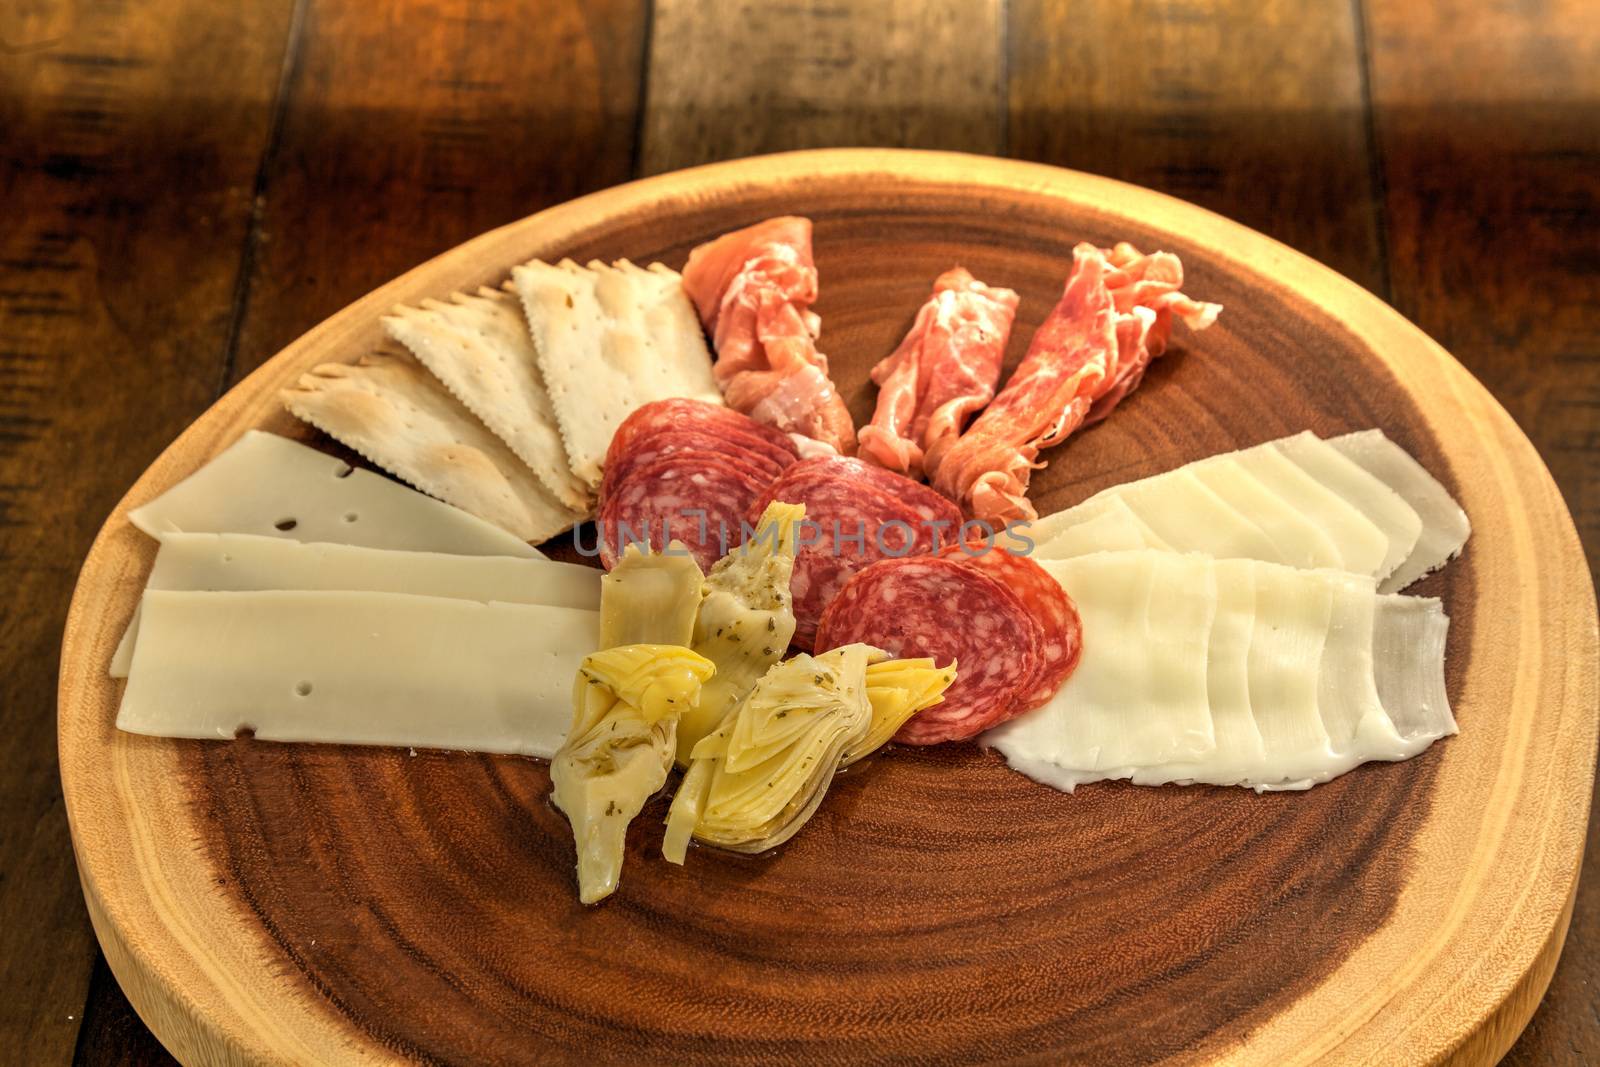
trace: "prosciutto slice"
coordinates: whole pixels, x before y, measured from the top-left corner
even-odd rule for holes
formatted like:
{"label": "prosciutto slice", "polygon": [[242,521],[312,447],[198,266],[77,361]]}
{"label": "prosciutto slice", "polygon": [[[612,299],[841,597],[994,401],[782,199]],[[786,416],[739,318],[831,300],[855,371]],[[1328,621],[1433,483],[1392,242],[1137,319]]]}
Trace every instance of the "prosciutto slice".
{"label": "prosciutto slice", "polygon": [[909,333],[895,351],[875,366],[871,378],[880,387],[874,418],[859,434],[860,456],[882,467],[917,478],[931,472],[960,435],[969,419],[993,398],[1019,298],[1013,290],[987,286],[958,266],[936,279],[932,296],[921,308]]}
{"label": "prosciutto slice", "polygon": [[821,320],[809,308],[818,295],[818,277],[812,256],[810,219],[786,215],[733,231],[691,251],[682,280],[717,351],[714,375],[729,405],[762,423],[824,444],[842,455],[855,451],[854,424],[830,377],[826,357],[815,347]]}
{"label": "prosciutto slice", "polygon": [[1040,451],[1062,441],[1081,425],[1104,417],[1139,384],[1150,361],[1166,351],[1175,317],[1196,331],[1210,326],[1221,311],[1220,305],[1197,302],[1181,293],[1182,267],[1177,256],[1163,251],[1144,256],[1126,242],[1105,250],[1084,242],[1074,249],[1074,263],[1061,299],[1031,339],[1028,352],[1001,392],[939,461],[930,478],[936,488],[958,502],[969,515],[996,525],[1038,517],[1025,493]]}

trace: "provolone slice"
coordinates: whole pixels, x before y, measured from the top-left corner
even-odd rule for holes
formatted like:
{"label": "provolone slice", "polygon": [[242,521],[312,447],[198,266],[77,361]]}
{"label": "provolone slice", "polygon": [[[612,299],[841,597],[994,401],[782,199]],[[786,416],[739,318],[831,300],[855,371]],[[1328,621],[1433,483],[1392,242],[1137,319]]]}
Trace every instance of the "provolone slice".
{"label": "provolone slice", "polygon": [[[205,591],[317,590],[391,592],[490,602],[494,601],[599,610],[600,570],[551,560],[399,551],[320,543],[307,544],[247,534],[165,533],[146,588],[158,590]],[[126,678],[139,625],[137,612],[112,661],[111,676]]]}
{"label": "provolone slice", "polygon": [[1212,560],[1148,550],[1100,554],[1042,563],[1074,600],[1086,638],[1078,667],[1048,703],[985,734],[985,743],[999,749],[1011,764],[1031,776],[1068,791],[1085,782],[1130,776],[1137,767],[1197,759],[1215,747],[1207,689],[1208,640],[1218,600]]}
{"label": "provolone slice", "polygon": [[1382,562],[1371,574],[1380,580],[1388,576],[1410,555],[1420,536],[1422,521],[1414,509],[1388,486],[1327,442],[1308,432],[1274,441],[1271,445],[1318,482],[1342,498],[1382,530],[1388,543]]}
{"label": "provolone slice", "polygon": [[1105,551],[1121,551],[1145,548],[1165,549],[1170,548],[1132,510],[1119,496],[1109,496],[1054,514],[1031,525],[1023,531],[1036,543],[1032,554],[1035,559],[1063,559]]}
{"label": "provolone slice", "polygon": [[538,550],[499,527],[375,473],[356,468],[331,455],[275,434],[251,430],[210,462],[159,497],[129,512],[129,520],[151,537],[170,531],[255,534],[304,542],[331,542],[379,548],[475,555],[543,557]]}
{"label": "provolone slice", "polygon": [[1381,583],[1380,592],[1396,592],[1441,566],[1459,554],[1470,534],[1470,524],[1464,512],[1447,490],[1411,455],[1386,437],[1381,430],[1373,429],[1333,438],[1328,443],[1391,489],[1417,513],[1421,522],[1419,537],[1412,551]]}
{"label": "provolone slice", "polygon": [[154,590],[144,594],[141,631],[116,725],[128,732],[169,737],[226,739],[247,728],[263,740],[407,746],[549,757],[557,750],[569,725],[572,678],[598,639],[598,612],[569,608],[477,602],[389,593],[347,592],[190,592]]}

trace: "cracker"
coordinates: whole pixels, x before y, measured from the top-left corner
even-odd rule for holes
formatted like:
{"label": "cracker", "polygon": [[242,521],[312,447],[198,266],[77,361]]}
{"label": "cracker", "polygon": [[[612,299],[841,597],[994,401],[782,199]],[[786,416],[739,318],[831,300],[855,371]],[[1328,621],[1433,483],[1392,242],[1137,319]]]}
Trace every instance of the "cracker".
{"label": "cracker", "polygon": [[645,270],[623,259],[610,266],[595,260],[585,268],[567,259],[556,265],[536,261],[513,268],[512,285],[521,299],[542,372],[574,473],[589,487],[598,487],[605,451],[617,427],[634,410],[653,401],[675,397],[692,397],[721,405],[722,395],[712,376],[711,359],[699,320],[682,286],[681,275],[657,263]]}
{"label": "cracker", "polygon": [[377,352],[351,364],[324,364],[303,375],[296,386],[282,390],[280,398],[291,413],[344,443],[374,463],[425,492],[537,544],[568,529],[580,521],[582,515],[562,505],[518,458],[417,362],[403,353]]}
{"label": "cracker", "polygon": [[476,295],[457,292],[447,302],[427,299],[418,307],[399,306],[381,320],[390,336],[402,344],[491,431],[501,438],[565,507],[588,513],[593,505],[586,484],[572,473],[551,401],[538,367],[536,353],[518,300],[512,293],[484,288]]}

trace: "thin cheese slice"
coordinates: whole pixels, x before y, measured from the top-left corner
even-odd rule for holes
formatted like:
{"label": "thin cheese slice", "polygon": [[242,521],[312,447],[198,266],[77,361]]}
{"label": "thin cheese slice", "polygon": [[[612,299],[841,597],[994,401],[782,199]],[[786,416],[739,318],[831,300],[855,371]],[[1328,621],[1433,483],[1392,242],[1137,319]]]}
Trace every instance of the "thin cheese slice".
{"label": "thin cheese slice", "polygon": [[1438,599],[1383,595],[1378,598],[1373,647],[1375,681],[1380,698],[1402,740],[1424,746],[1432,740],[1459,732],[1446,693],[1444,666],[1449,620]]}
{"label": "thin cheese slice", "polygon": [[1421,464],[1376,428],[1333,438],[1328,443],[1391,489],[1415,511],[1421,520],[1421,528],[1416,545],[1403,561],[1381,582],[1380,591],[1387,593],[1398,591],[1443,565],[1460,553],[1470,534],[1470,524],[1464,512],[1451,495]]}
{"label": "thin cheese slice", "polygon": [[423,300],[420,307],[399,307],[381,320],[390,336],[402,344],[491,431],[500,437],[563,505],[586,514],[592,506],[586,485],[572,473],[552,404],[537,364],[537,357],[518,299],[510,292],[485,288],[476,295],[454,293],[449,301]]}
{"label": "thin cheese slice", "polygon": [[1269,442],[1234,454],[1230,460],[1258,480],[1271,494],[1291,507],[1317,527],[1333,546],[1337,558],[1322,565],[1333,566],[1354,574],[1376,575],[1383,570],[1389,547],[1389,538],[1377,524],[1343,497],[1313,478]]}
{"label": "thin cheese slice", "polygon": [[592,489],[599,486],[604,455],[617,426],[635,409],[653,401],[676,397],[692,397],[721,405],[722,396],[712,376],[711,359],[699,320],[683,289],[681,275],[657,263],[645,270],[623,259],[610,266],[595,260],[585,268],[567,259],[556,265],[536,261],[513,268],[512,284],[522,301],[532,339],[575,476]]}
{"label": "thin cheese slice", "polygon": [[1199,553],[1218,558],[1243,558],[1279,561],[1280,554],[1271,537],[1249,516],[1243,514],[1186,467],[1105,492],[1123,499],[1160,539],[1179,551]]}
{"label": "thin cheese slice", "polygon": [[[985,741],[1000,748],[1013,768],[1062,790],[1097,779],[1128,777],[1136,784],[1203,783],[1253,787],[1259,791],[1309,788],[1371,760],[1405,760],[1456,729],[1444,689],[1443,662],[1447,623],[1438,601],[1377,594],[1372,578],[1329,570],[1301,570],[1247,559],[1209,562],[1215,582],[1211,588],[1193,578],[1146,590],[1138,552],[1093,555],[1045,566],[1085,599],[1085,657],[1091,648],[1089,622],[1106,593],[1097,587],[1115,578],[1128,602],[1152,597],[1170,617],[1198,625],[1190,601],[1215,601],[1206,657],[1206,696],[1215,745],[1188,757],[1115,769],[1071,715],[1097,715],[1097,693],[1080,689],[1078,706],[1031,713],[990,732]],[[1127,629],[1111,629],[1101,617],[1102,630],[1114,643],[1098,657],[1082,661],[1094,684],[1113,678],[1133,709],[1165,669]],[[1153,716],[1128,731],[1171,726],[1167,720]],[[1108,668],[1104,655],[1120,656],[1124,662]]]}
{"label": "thin cheese slice", "polygon": [[[1023,530],[1036,544],[1038,558],[1064,558],[1092,551],[1130,550],[1144,545],[1205,554],[1220,559],[1250,559],[1310,569],[1331,568],[1382,579],[1404,565],[1407,573],[1460,549],[1465,520],[1446,493],[1408,456],[1374,431],[1345,439],[1340,449],[1307,433],[1200,460],[1168,472],[1105,490],[1078,506],[1040,520]],[[1425,523],[1407,499],[1344,452],[1356,453],[1408,491],[1418,505],[1437,517],[1427,524],[1435,533],[1429,544],[1418,546]],[[1126,503],[1143,529],[1139,530],[1113,512],[1116,499]]]}
{"label": "thin cheese slice", "polygon": [[1270,489],[1233,456],[1227,462],[1195,464],[1193,475],[1240,514],[1246,516],[1261,529],[1271,543],[1274,551],[1271,561],[1302,568],[1340,567],[1343,562],[1341,553],[1317,521],[1298,510]]}
{"label": "thin cheese slice", "polygon": [[1087,781],[1130,777],[1138,767],[1195,760],[1215,750],[1215,741],[1207,687],[1208,642],[1218,600],[1213,560],[1149,550],[1101,554],[1041,563],[1072,597],[1081,617],[1086,638],[1079,665],[1054,697],[1041,707],[986,733],[984,743],[1000,750],[1013,767],[1067,792]]}
{"label": "thin cheese slice", "polygon": [[[246,534],[170,533],[160,535],[161,545],[146,589],[196,591],[321,590],[393,592],[490,602],[494,601],[599,610],[601,572],[594,568],[549,560],[385,550],[325,543],[306,544]],[[111,677],[127,677],[139,626],[137,612],[112,660]]]}
{"label": "thin cheese slice", "polygon": [[325,364],[315,368],[279,394],[287,409],[377,464],[423,490],[491,522],[530,542],[542,542],[574,526],[584,515],[562,504],[511,450],[409,355],[376,351],[353,364]]}
{"label": "thin cheese slice", "polygon": [[1271,446],[1365,516],[1385,534],[1388,544],[1383,560],[1371,574],[1381,581],[1396,570],[1416,546],[1422,527],[1421,517],[1393,490],[1331,445],[1307,431],[1297,435],[1271,442]]}
{"label": "thin cheese slice", "polygon": [[252,430],[204,466],[159,497],[129,512],[129,520],[153,538],[172,531],[199,533],[245,533],[305,542],[334,542],[375,548],[476,555],[543,557],[541,553],[516,536],[469,513],[305,445],[274,434]]}
{"label": "thin cheese slice", "polygon": [[1032,556],[1036,559],[1065,559],[1097,552],[1132,550],[1144,548],[1171,549],[1119,496],[1108,496],[1049,516],[1022,529],[1034,542]]}
{"label": "thin cheese slice", "polygon": [[599,638],[597,611],[368,592],[191,592],[154,590],[144,594],[141,632],[116,725],[127,732],[168,737],[226,739],[245,729],[264,740],[405,746],[551,757],[569,727],[572,678]]}

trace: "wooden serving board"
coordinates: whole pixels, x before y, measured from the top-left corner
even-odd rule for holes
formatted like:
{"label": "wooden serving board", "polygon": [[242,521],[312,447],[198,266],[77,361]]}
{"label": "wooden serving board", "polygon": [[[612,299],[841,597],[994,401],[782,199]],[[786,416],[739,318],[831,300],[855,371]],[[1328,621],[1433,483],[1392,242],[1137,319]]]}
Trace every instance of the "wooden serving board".
{"label": "wooden serving board", "polygon": [[[685,171],[595,194],[485,235],[410,272],[314,328],[222,399],[160,456],[111,515],[84,565],[65,634],[59,698],[60,766],[86,901],[109,963],[140,1015],[179,1058],[190,1063],[552,1062],[1152,1061],[1490,1063],[1513,1042],[1546,986],[1570,918],[1594,770],[1597,714],[1595,597],[1571,519],[1533,447],[1486,391],[1442,349],[1362,289],[1277,243],[1195,207],[1116,182],[1037,165],[943,154],[850,150],[782,155]],[[659,860],[661,802],[634,823],[621,890],[597,909],[576,903],[570,830],[547,802],[547,767],[526,759],[317,746],[170,741],[120,734],[112,727],[120,688],[105,672],[155,552],[124,518],[254,426],[311,438],[278,408],[274,393],[316,362],[353,360],[379,341],[378,315],[397,303],[495,282],[531,256],[682,261],[697,241],[779,212],[814,218],[824,345],[859,423],[872,411],[868,368],[898,342],[937,273],[957,262],[1024,295],[1011,360],[1057,297],[1075,241],[1124,239],[1182,254],[1192,295],[1227,305],[1218,326],[1180,342],[1114,417],[1049,453],[1033,494],[1043,513],[1066,507],[1104,486],[1292,432],[1382,427],[1455,491],[1475,526],[1464,557],[1411,591],[1443,596],[1452,619],[1447,679],[1463,732],[1406,764],[1366,766],[1304,795],[1101,783],[1067,796],[1036,785],[970,744],[888,752],[838,781],[812,823],[777,855],[752,859],[696,850],[682,869]]]}

